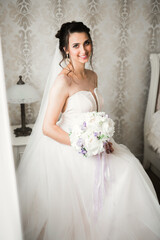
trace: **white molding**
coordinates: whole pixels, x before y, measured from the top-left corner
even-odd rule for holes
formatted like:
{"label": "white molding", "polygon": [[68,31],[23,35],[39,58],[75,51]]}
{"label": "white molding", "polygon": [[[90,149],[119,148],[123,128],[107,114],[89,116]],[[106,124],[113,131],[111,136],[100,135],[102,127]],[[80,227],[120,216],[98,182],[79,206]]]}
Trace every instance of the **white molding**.
{"label": "white molding", "polygon": [[147,138],[147,134],[149,129],[149,125],[151,121],[152,115],[154,114],[156,106],[157,95],[158,91],[159,80],[160,72],[160,54],[152,54],[150,55],[151,71],[151,75],[150,86],[149,91],[147,104],[145,116],[144,125],[144,154],[143,165],[145,169],[149,168],[150,164],[151,163],[152,163],[154,167],[158,169],[159,172],[160,170],[160,159],[159,155],[155,153],[155,152],[149,145]]}
{"label": "white molding", "polygon": [[0,38],[0,111],[1,115],[0,120],[0,195],[0,240],[23,240],[22,234],[23,235],[22,231],[21,218],[19,202],[18,192],[15,169],[14,164],[11,140],[9,125],[9,117],[7,101],[6,87],[4,75],[3,58],[2,54],[1,35]]}

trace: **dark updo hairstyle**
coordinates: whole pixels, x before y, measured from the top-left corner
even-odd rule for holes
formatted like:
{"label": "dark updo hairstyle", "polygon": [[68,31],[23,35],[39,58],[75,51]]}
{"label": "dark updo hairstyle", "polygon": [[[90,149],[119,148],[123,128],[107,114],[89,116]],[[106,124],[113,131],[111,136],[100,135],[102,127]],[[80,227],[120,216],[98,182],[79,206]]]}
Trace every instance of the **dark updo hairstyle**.
{"label": "dark updo hairstyle", "polygon": [[81,22],[71,21],[73,22],[69,22],[62,24],[61,28],[57,32],[55,36],[57,38],[59,38],[59,48],[61,52],[63,58],[59,64],[62,68],[61,64],[67,57],[67,55],[65,51],[64,50],[64,46],[66,50],[67,48],[68,50],[69,38],[70,34],[77,32],[79,33],[84,32],[88,35],[90,41],[92,46],[92,51],[90,59],[90,64],[92,68],[92,61],[93,49],[93,45],[92,40],[90,34],[90,29],[85,25]]}

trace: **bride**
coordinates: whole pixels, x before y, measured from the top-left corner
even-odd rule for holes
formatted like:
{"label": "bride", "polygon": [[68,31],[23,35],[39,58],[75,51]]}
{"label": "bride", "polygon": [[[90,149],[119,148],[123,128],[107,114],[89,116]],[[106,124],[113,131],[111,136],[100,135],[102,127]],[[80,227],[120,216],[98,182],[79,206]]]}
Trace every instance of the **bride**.
{"label": "bride", "polygon": [[[95,111],[102,111],[103,103],[103,99],[97,87],[97,74],[91,70],[85,68],[85,63],[92,59],[93,47],[89,28],[82,23],[73,21],[63,24],[56,35],[59,41],[52,64],[42,101],[40,111],[31,136],[17,171],[17,179],[21,212],[23,231],[25,240],[133,240],[155,240],[160,239],[160,209],[156,194],[152,184],[150,180],[139,162],[126,146],[116,143],[113,139],[110,143],[106,143],[106,151],[101,159],[96,156],[85,158],[73,149],[70,141],[69,132],[77,121],[81,113]],[[61,55],[63,59],[61,62]]]}

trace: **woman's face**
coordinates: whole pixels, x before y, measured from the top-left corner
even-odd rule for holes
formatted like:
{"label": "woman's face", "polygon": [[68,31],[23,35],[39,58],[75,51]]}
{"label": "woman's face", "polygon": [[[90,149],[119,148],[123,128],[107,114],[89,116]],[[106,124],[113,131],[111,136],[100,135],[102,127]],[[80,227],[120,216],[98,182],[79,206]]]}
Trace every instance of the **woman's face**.
{"label": "woman's face", "polygon": [[91,55],[92,48],[92,44],[87,34],[88,33],[82,32],[80,33],[76,32],[71,34],[70,33],[69,40],[69,44],[67,54],[69,51],[69,55],[72,62],[79,62],[84,63],[88,62],[89,58]]}

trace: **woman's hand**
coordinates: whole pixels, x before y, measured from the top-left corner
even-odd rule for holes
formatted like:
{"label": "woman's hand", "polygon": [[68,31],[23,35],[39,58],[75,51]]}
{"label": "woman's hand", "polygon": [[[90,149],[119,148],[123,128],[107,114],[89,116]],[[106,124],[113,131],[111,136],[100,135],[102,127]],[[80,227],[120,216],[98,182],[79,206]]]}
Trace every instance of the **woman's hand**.
{"label": "woman's hand", "polygon": [[104,146],[105,146],[106,153],[108,154],[113,152],[114,150],[112,146],[112,143],[107,141],[106,142]]}

